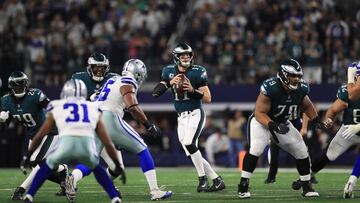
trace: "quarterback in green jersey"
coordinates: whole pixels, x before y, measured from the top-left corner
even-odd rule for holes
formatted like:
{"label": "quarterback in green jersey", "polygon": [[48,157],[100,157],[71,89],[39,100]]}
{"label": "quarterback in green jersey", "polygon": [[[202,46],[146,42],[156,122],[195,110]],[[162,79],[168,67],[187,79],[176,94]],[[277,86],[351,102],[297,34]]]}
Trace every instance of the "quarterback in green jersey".
{"label": "quarterback in green jersey", "polygon": [[[20,71],[15,71],[10,76],[8,81],[9,89],[9,93],[1,97],[1,102],[0,122],[8,123],[13,119],[22,124],[29,135],[30,141],[40,128],[45,119],[45,110],[47,105],[50,101],[46,95],[39,89],[33,88],[29,88],[29,81],[27,75]],[[58,138],[56,129],[55,129],[43,140],[41,147],[40,145],[30,159],[34,167],[26,179],[15,191],[12,197],[13,200],[20,200],[26,189],[28,189],[34,176],[39,169],[38,164],[48,156],[50,152],[56,148],[58,143]],[[67,171],[66,166],[60,165],[57,171],[61,173],[55,173],[48,179],[54,182],[61,184],[61,190],[56,194],[58,195],[65,196],[65,190],[64,183]]]}
{"label": "quarterback in green jersey", "polygon": [[[179,43],[173,51],[174,64],[164,67],[162,73],[162,81],[153,89],[153,97],[159,97],[169,88],[171,88],[174,96],[173,102],[178,116],[178,123],[177,132],[179,140],[187,156],[190,156],[199,176],[199,184],[197,188],[197,192],[213,192],[225,189],[225,184],[221,177],[215,172],[207,161],[203,158],[201,153],[198,148],[198,140],[205,123],[205,113],[202,107],[202,102],[209,103],[211,102],[211,94],[207,84],[208,77],[206,69],[201,66],[193,64],[193,52],[191,47],[185,43]],[[184,79],[182,89],[178,90],[177,86],[182,80],[182,76]],[[207,177],[209,176],[213,181],[213,184],[209,187]]]}
{"label": "quarterback in green jersey", "polygon": [[250,198],[249,185],[251,177],[256,167],[259,156],[262,154],[270,139],[280,147],[291,154],[296,160],[297,169],[300,175],[301,185],[303,188],[303,197],[316,197],[320,195],[313,190],[310,180],[310,162],[307,148],[301,135],[289,120],[292,120],[291,116],[298,115],[299,107],[304,112],[311,121],[315,123],[317,127],[324,128],[324,124],[322,124],[316,110],[308,96],[309,91],[309,87],[307,83],[301,79],[303,74],[300,64],[295,59],[287,59],[281,63],[277,77],[273,77],[264,81],[260,89],[260,93],[256,101],[254,115],[249,118],[249,129],[248,136],[250,147],[244,158],[243,169],[241,175],[241,179],[238,188],[238,192],[239,198]]}

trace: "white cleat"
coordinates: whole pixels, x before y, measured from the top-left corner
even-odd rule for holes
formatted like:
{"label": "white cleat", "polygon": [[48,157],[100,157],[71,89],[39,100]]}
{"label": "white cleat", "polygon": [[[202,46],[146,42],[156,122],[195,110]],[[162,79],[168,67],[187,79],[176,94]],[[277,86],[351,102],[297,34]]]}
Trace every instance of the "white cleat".
{"label": "white cleat", "polygon": [[152,201],[161,200],[163,200],[171,197],[173,193],[172,191],[163,191],[159,189],[158,190],[154,190],[150,192],[151,198]]}
{"label": "white cleat", "polygon": [[304,197],[319,197],[319,193],[314,191],[308,191],[306,192],[305,192],[301,195]]}
{"label": "white cleat", "polygon": [[354,191],[355,184],[353,182],[349,181],[348,181],[345,186],[343,196],[343,198],[348,199],[350,198],[354,198],[353,189]]}
{"label": "white cleat", "polygon": [[76,192],[74,184],[74,177],[72,175],[68,175],[66,178],[66,196],[69,202],[71,203],[75,202],[76,198]]}
{"label": "white cleat", "polygon": [[239,198],[242,199],[247,199],[251,197],[250,192],[242,192],[244,193],[240,192],[237,194],[239,194]]}

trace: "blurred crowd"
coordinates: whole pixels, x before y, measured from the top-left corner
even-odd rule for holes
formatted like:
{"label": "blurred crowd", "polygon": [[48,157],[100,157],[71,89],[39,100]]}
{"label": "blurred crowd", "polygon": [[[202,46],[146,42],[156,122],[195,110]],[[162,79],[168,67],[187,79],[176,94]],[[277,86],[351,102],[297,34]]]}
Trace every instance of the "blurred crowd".
{"label": "blurred crowd", "polygon": [[[49,86],[60,84],[74,72],[85,70],[88,56],[95,51],[103,52],[110,59],[112,70],[118,73],[122,64],[129,58],[139,58],[146,62],[150,73],[149,82],[153,77],[157,79],[162,66],[172,62],[169,43],[170,36],[175,33],[180,16],[186,14],[191,16],[184,33],[179,33],[178,40],[189,42],[195,52],[195,63],[207,66],[211,83],[255,84],[276,73],[276,66],[282,58],[291,57],[301,62],[304,68],[305,78],[309,83],[341,83],[345,77],[345,68],[351,61],[356,60],[360,52],[359,34],[360,16],[360,2],[355,0],[342,1],[338,0],[221,0],[176,1],[172,0],[108,0],[102,1],[86,0],[3,0],[0,3],[0,61],[2,76],[9,75],[12,70],[24,70],[30,77],[34,86],[41,84]],[[186,5],[193,2],[193,8],[189,9]]]}

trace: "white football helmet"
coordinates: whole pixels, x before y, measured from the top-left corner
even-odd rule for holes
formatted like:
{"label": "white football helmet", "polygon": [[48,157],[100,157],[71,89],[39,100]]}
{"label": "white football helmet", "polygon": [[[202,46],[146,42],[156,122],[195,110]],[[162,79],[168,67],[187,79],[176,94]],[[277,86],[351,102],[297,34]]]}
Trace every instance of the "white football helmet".
{"label": "white football helmet", "polygon": [[134,77],[137,82],[137,83],[139,86],[143,83],[147,76],[147,70],[145,65],[141,60],[137,59],[131,59],[126,62],[125,63],[123,67],[122,76],[130,76]]}
{"label": "white football helmet", "polygon": [[87,88],[85,84],[82,80],[76,79],[71,79],[67,81],[66,81],[62,89],[60,96],[61,99],[71,98],[86,99],[87,97]]}

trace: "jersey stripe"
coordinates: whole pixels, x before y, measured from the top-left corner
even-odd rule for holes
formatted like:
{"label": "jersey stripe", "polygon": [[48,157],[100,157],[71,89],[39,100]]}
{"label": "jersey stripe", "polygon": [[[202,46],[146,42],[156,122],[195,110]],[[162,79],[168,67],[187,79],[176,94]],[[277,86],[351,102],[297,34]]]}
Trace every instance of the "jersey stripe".
{"label": "jersey stripe", "polygon": [[132,127],[128,125],[123,119],[118,116],[117,115],[120,124],[128,134],[134,138],[141,144],[146,147],[148,146],[145,144],[143,140],[138,133],[131,128]]}
{"label": "jersey stripe", "polygon": [[130,84],[134,86],[136,90],[138,87],[136,81],[132,78],[127,77],[123,77],[122,79],[121,77],[121,82],[126,84]]}

